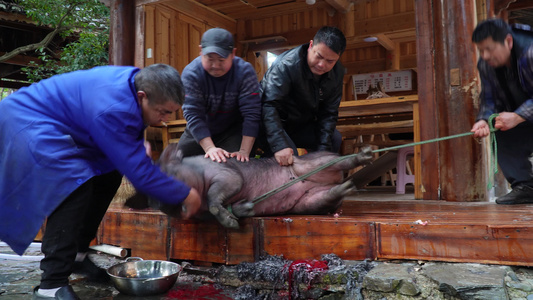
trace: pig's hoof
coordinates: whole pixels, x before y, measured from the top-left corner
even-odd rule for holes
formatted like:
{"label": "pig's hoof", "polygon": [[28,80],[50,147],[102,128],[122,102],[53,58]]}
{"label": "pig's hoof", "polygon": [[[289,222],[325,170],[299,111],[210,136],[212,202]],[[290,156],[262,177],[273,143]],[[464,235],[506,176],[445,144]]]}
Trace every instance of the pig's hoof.
{"label": "pig's hoof", "polygon": [[215,206],[211,206],[210,208],[209,206],[209,210],[212,215],[217,216],[220,212],[219,208]]}
{"label": "pig's hoof", "polygon": [[224,227],[234,229],[239,229],[239,224],[236,220],[232,219],[226,219],[222,224]]}
{"label": "pig's hoof", "polygon": [[237,202],[239,203],[234,203],[232,206],[232,210],[233,214],[237,217],[250,217],[255,215],[255,213],[253,209],[254,205],[253,203],[249,202]]}

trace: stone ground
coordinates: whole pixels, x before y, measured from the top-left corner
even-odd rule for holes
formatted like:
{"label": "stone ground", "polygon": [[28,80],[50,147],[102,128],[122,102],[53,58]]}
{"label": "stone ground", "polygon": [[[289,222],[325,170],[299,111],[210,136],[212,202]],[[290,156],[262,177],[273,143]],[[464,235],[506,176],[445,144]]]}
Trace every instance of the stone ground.
{"label": "stone ground", "polygon": [[[493,299],[533,300],[533,268],[514,266],[501,266],[477,264],[415,261],[364,262],[356,261],[343,261],[334,255],[324,255],[321,261],[308,261],[288,262],[278,257],[271,257],[259,262],[213,268],[197,267],[181,262],[187,266],[178,278],[177,282],[169,292],[162,295],[143,297],[130,296],[119,293],[112,284],[90,284],[80,275],[72,275],[70,279],[74,289],[82,299],[165,300],[169,299],[208,300],[215,299],[219,300],[232,299],[246,300],[273,299],[291,299],[321,299],[325,300],[358,299],[470,299],[488,300]],[[0,259],[0,300],[23,300],[32,298],[31,292],[35,286],[39,284],[40,275],[39,262],[35,260]],[[100,266],[106,268],[124,260],[96,252],[90,254],[90,258]],[[31,247],[24,258],[42,255],[38,248]],[[13,254],[9,247],[0,247],[0,254]],[[294,279],[287,287],[287,273]],[[304,266],[304,268],[286,268],[289,266]],[[323,260],[330,267],[324,270]]]}
{"label": "stone ground", "polygon": [[[196,299],[209,300],[214,299],[221,300],[232,299],[230,293],[216,288],[213,283],[206,280],[195,280],[195,276],[182,272],[179,277],[178,281],[168,293],[162,295],[138,297],[122,294],[115,288],[111,282],[107,284],[88,283],[83,276],[73,274],[70,278],[70,282],[77,294],[84,300],[106,299],[137,300],[141,299],[152,300],[183,299]],[[39,284],[41,273],[38,260],[22,260],[4,259],[0,258],[0,300],[31,300],[33,288]],[[107,268],[111,266],[125,261],[109,255],[94,252],[88,255],[100,267]],[[23,257],[30,259],[33,256],[38,256],[42,255],[38,248],[30,247]],[[0,246],[0,254],[15,254],[8,247]]]}

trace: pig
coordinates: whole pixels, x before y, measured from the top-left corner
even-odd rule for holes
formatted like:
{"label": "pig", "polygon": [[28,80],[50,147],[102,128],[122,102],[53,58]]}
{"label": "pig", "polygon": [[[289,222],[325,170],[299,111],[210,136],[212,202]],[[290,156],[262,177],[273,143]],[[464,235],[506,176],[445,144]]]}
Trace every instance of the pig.
{"label": "pig", "polygon": [[[340,206],[345,195],[355,191],[355,184],[351,181],[343,181],[344,171],[369,163],[372,159],[372,152],[370,147],[363,147],[358,154],[346,158],[305,179],[294,184],[287,188],[276,193],[257,203],[251,203],[255,198],[280,187],[285,184],[339,157],[340,155],[324,151],[314,152],[301,156],[294,157],[294,163],[290,166],[280,166],[274,158],[251,159],[247,162],[240,162],[235,159],[229,159],[224,163],[215,162],[201,155],[183,158],[176,144],[170,144],[162,153],[158,163],[163,171],[177,179],[198,190],[203,202],[198,214],[214,216],[219,223],[228,228],[239,228],[238,218],[243,217],[290,214],[326,214],[335,212]],[[173,217],[180,217],[181,205],[171,205],[159,203],[158,208],[165,213]],[[138,204],[143,195],[137,194],[126,201],[126,206],[140,208]],[[194,216],[201,219],[201,216]]]}

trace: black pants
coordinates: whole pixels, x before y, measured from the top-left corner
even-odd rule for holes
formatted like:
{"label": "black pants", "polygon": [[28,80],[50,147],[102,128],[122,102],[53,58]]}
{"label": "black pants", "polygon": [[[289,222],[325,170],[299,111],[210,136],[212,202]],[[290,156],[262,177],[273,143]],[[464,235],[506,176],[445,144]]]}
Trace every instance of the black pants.
{"label": "black pants", "polygon": [[[240,149],[243,136],[242,135],[242,128],[239,124],[239,126],[234,126],[227,130],[222,133],[216,135],[210,136],[216,147],[221,148],[229,152],[238,152]],[[199,155],[205,155],[204,150],[194,138],[190,132],[188,128],[186,129],[180,138],[178,143],[178,147],[182,152],[184,157]],[[253,148],[250,154],[252,156],[254,153]]]}
{"label": "black pants", "polygon": [[42,244],[42,251],[45,256],[39,265],[43,272],[40,287],[44,289],[57,288],[68,284],[68,278],[72,271],[72,268],[77,252],[87,252],[90,242],[95,238],[100,223],[121,183],[122,175],[116,171],[102,175],[93,177],[82,185],[67,197],[60,205],[47,219]]}
{"label": "black pants", "polygon": [[511,185],[513,188],[520,184],[524,184],[533,187],[533,181],[532,166],[529,160],[529,156],[533,153],[533,125],[527,121],[520,124],[514,128],[506,131],[496,131],[498,163],[506,179]]}
{"label": "black pants", "polygon": [[[297,148],[303,148],[310,152],[318,151],[320,133],[315,124],[307,124],[291,129],[285,129],[283,133],[289,143],[289,147],[293,149],[294,156],[298,155]],[[332,137],[332,149],[328,150],[335,153],[340,153],[340,150],[342,142],[342,134],[336,129],[334,129]],[[264,131],[262,131],[257,143],[261,149],[265,150],[264,157],[272,157],[274,154],[268,146],[268,143],[264,134]]]}

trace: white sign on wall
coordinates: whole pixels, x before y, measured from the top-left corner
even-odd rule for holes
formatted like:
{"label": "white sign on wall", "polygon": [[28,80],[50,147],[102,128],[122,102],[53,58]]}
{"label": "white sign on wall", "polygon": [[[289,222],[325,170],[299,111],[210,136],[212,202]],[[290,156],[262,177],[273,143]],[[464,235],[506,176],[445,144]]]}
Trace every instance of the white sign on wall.
{"label": "white sign on wall", "polygon": [[352,78],[354,90],[354,94],[362,94],[367,93],[369,85],[376,86],[378,82],[382,82],[385,92],[407,91],[412,90],[412,70],[405,70],[403,71],[387,72],[383,72],[353,75]]}

